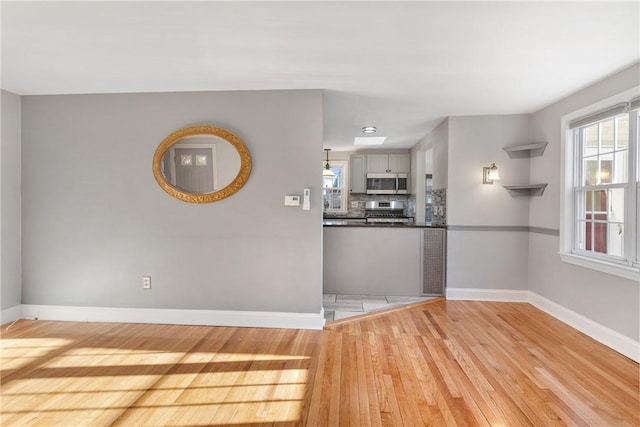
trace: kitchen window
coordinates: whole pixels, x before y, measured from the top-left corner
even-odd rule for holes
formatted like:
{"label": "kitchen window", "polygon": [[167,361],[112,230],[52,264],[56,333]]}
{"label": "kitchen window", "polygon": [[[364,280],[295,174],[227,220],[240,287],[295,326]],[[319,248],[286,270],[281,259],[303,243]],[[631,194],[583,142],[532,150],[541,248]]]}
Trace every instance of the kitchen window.
{"label": "kitchen window", "polygon": [[323,193],[324,211],[332,213],[348,213],[347,202],[347,197],[348,193],[347,189],[348,175],[348,161],[334,161],[336,160],[330,162],[330,168],[334,175],[335,176],[323,176]]}
{"label": "kitchen window", "polygon": [[565,149],[565,196],[563,202],[563,220],[561,232],[561,257],[564,261],[635,280],[640,279],[640,240],[637,235],[640,228],[640,215],[638,206],[640,195],[638,144],[640,124],[640,98],[629,99],[629,94],[625,100],[620,100],[596,111],[591,111],[579,116],[562,118],[566,130]]}

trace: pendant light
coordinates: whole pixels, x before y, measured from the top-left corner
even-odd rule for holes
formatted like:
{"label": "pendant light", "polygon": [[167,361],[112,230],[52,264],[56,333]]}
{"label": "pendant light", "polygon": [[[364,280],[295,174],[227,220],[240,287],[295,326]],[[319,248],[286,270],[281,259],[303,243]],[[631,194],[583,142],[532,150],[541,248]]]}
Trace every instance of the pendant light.
{"label": "pendant light", "polygon": [[329,163],[329,151],[331,151],[331,149],[323,149],[326,153],[326,162],[324,166],[323,175],[323,177],[335,177],[335,173],[331,170],[331,167]]}

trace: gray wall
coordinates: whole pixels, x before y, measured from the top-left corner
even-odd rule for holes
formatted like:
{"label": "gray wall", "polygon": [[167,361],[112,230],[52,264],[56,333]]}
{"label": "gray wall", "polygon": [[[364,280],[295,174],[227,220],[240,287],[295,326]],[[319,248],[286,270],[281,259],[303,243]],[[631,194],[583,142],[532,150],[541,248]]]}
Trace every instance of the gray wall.
{"label": "gray wall", "polygon": [[[528,275],[528,232],[513,228],[500,231],[481,231],[477,226],[515,227],[528,226],[529,198],[512,198],[502,185],[527,183],[529,178],[529,168],[527,160],[510,160],[502,148],[506,146],[530,143],[530,119],[528,115],[499,115],[495,116],[478,116],[450,117],[448,121],[448,151],[447,222],[449,226],[447,245],[447,288],[472,288],[526,290]],[[498,165],[501,179],[490,186],[482,183],[482,169],[494,162]]]}
{"label": "gray wall", "polygon": [[[427,150],[432,150],[431,155],[432,159],[429,172],[425,165],[425,173],[432,173],[433,184],[433,189],[442,189],[447,187],[448,183],[448,173],[449,131],[449,122],[450,118],[446,118],[424,137],[411,149],[412,161],[412,171],[416,168],[418,163],[425,163],[424,154]],[[419,179],[416,177],[412,176],[412,182],[411,193],[424,192],[424,179]]]}
{"label": "gray wall", "polygon": [[21,207],[20,184],[21,156],[20,127],[20,116],[21,100],[19,96],[6,91],[1,91],[1,142],[0,157],[1,161],[0,218],[1,225],[0,234],[1,245],[0,250],[1,265],[0,270],[1,289],[0,300],[0,308],[4,309],[20,305],[22,288],[21,258]]}
{"label": "gray wall", "polygon": [[[530,260],[529,277],[529,290],[570,309],[635,340],[639,340],[640,286],[637,282],[561,262],[557,254],[559,247],[559,237],[532,233],[529,243]],[[532,199],[530,206],[530,226],[559,229],[561,152],[560,120],[563,115],[573,112],[607,98],[640,85],[640,65],[636,64],[585,89],[553,104],[537,112],[532,116],[535,133],[548,140],[549,144],[543,156],[531,160],[531,180],[550,182],[544,197]]]}
{"label": "gray wall", "polygon": [[[319,169],[322,150],[322,95],[320,91],[250,91],[142,94],[31,96],[22,97],[23,199],[23,304],[158,308],[211,309],[319,313],[321,308],[322,278],[322,219]],[[210,124],[229,129],[244,141],[253,156],[253,169],[245,188],[229,198],[212,204],[198,205],[177,201],[162,191],[154,180],[150,164],[157,145],[170,133],[182,127],[197,124]],[[312,189],[311,211],[284,206],[285,194],[302,194],[303,188]],[[142,290],[141,276],[152,275],[152,290]]]}
{"label": "gray wall", "polygon": [[433,181],[432,185],[434,190],[447,188],[448,184],[449,142],[449,118],[447,118],[435,128],[432,133],[433,161]]}
{"label": "gray wall", "polygon": [[[457,225],[528,225],[529,198],[513,198],[502,186],[527,183],[529,179],[529,167],[527,159],[510,159],[502,148],[506,146],[530,143],[530,119],[528,115],[499,115],[495,116],[470,116],[449,118],[448,181],[448,224]],[[501,179],[490,185],[482,183],[483,168],[495,162],[499,170]]]}

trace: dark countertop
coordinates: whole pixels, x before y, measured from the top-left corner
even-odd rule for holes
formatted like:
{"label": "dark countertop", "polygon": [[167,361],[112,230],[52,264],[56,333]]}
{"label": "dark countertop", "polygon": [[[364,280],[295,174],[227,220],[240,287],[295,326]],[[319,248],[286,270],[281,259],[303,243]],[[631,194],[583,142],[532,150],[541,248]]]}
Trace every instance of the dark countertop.
{"label": "dark countertop", "polygon": [[367,223],[364,219],[348,218],[325,218],[323,221],[323,226],[328,227],[349,227],[372,228],[446,228],[446,225],[428,222],[417,223],[413,222],[409,223]]}

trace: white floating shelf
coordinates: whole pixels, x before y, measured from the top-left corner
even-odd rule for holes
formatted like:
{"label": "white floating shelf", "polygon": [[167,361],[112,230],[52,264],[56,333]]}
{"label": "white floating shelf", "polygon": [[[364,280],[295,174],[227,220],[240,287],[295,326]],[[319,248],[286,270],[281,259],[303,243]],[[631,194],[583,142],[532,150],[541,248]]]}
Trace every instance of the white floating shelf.
{"label": "white floating shelf", "polygon": [[542,184],[530,184],[524,185],[506,186],[502,186],[508,190],[512,197],[518,197],[542,196],[546,187],[549,184],[546,183]]}
{"label": "white floating shelf", "polygon": [[513,146],[503,147],[503,150],[508,154],[510,158],[529,158],[538,156],[542,156],[545,149],[549,142],[539,142],[523,145],[519,145]]}

